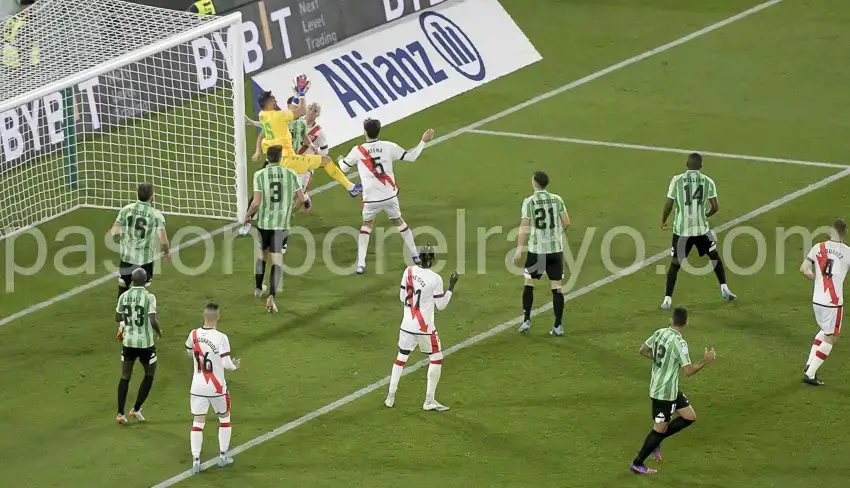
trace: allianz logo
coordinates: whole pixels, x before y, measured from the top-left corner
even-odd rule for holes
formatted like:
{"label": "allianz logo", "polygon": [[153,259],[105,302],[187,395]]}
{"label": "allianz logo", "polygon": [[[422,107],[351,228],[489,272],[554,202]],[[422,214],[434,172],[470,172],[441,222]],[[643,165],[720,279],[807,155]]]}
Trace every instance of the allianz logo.
{"label": "allianz logo", "polygon": [[461,76],[477,82],[482,81],[486,76],[486,67],[479,51],[466,33],[455,23],[444,15],[434,12],[425,12],[419,16],[420,26],[432,49],[427,48],[418,40],[394,49],[381,49],[381,53],[375,55],[361,53],[355,49],[328,62],[319,64],[314,68],[322,74],[347,111],[349,117],[353,118],[450,79],[444,69],[435,68],[432,58],[434,51]]}

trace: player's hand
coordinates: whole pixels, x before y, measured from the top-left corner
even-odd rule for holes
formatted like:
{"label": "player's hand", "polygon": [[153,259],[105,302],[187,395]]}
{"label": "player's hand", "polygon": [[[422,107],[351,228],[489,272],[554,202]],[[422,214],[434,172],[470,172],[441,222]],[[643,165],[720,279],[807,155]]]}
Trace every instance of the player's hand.
{"label": "player's hand", "polygon": [[239,358],[235,358],[234,357],[233,362],[237,370],[240,367],[241,361]]}
{"label": "player's hand", "polygon": [[252,159],[256,162],[260,161],[262,154],[260,151],[256,151],[258,152],[255,152]]}
{"label": "player's hand", "polygon": [[455,286],[459,279],[459,275],[456,271],[451,274],[450,279],[450,288],[452,288]]}
{"label": "player's hand", "polygon": [[164,263],[168,263],[170,261],[171,253],[170,249],[165,249],[163,252],[162,259]]}
{"label": "player's hand", "polygon": [[515,252],[513,258],[513,263],[516,264],[521,260],[522,255],[522,251],[518,248]]}
{"label": "player's hand", "polygon": [[708,364],[712,362],[716,359],[716,352],[714,348],[712,347],[711,349],[707,348],[706,347],[704,352],[703,363]]}
{"label": "player's hand", "polygon": [[435,133],[433,129],[429,129],[427,130],[426,130],[422,137],[421,141],[427,143],[430,142],[434,137]]}
{"label": "player's hand", "polygon": [[119,341],[123,341],[123,326],[120,326],[116,334],[116,339]]}
{"label": "player's hand", "polygon": [[156,331],[157,337],[157,339],[162,339],[163,336],[161,328],[160,330]]}
{"label": "player's hand", "polygon": [[666,221],[661,223],[661,230],[666,231],[668,228],[668,223]]}

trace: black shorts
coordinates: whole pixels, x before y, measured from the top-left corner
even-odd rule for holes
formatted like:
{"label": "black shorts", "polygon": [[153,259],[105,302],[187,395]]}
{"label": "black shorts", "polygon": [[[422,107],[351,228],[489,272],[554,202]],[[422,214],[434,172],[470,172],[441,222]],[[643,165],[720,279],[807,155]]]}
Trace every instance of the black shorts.
{"label": "black shorts", "polygon": [[564,279],[563,252],[543,254],[539,254],[528,252],[526,259],[524,273],[525,277],[537,280],[541,278],[545,272],[550,281],[558,281]]}
{"label": "black shorts", "polygon": [[122,361],[128,361],[133,362],[138,359],[142,365],[149,365],[156,362],[157,357],[155,345],[149,348],[133,348],[124,346],[122,349]]}
{"label": "black shorts", "polygon": [[147,279],[146,286],[149,286],[152,281],[154,274],[154,263],[152,262],[142,265],[136,265],[121,261],[119,267],[119,272],[120,280],[124,283],[125,287],[129,287],[131,283],[131,276],[133,271],[140,268],[145,270],[147,274]]}
{"label": "black shorts", "polygon": [[673,235],[671,249],[671,256],[680,260],[685,260],[695,246],[700,256],[705,256],[710,252],[715,250],[717,246],[717,242],[713,239],[713,233],[697,236],[683,236]]}
{"label": "black shorts", "polygon": [[655,423],[669,423],[671,420],[674,413],[679,410],[690,406],[688,399],[681,391],[679,391],[675,400],[672,401],[662,400],[651,398],[652,404],[652,413]]}
{"label": "black shorts", "polygon": [[257,228],[260,248],[263,251],[267,251],[273,253],[285,253],[287,248],[287,243],[289,235],[289,230],[268,230]]}

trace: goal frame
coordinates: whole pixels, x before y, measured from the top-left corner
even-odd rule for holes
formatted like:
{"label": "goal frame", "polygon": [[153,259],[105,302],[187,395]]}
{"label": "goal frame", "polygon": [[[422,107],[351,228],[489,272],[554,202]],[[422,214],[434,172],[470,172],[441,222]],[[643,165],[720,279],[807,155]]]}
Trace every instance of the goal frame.
{"label": "goal frame", "polygon": [[[242,221],[247,213],[248,203],[248,194],[246,140],[246,127],[244,123],[245,109],[244,35],[241,29],[242,15],[239,11],[220,17],[205,24],[185,31],[164,41],[146,45],[123,56],[111,60],[30,91],[16,98],[0,101],[0,113],[15,109],[51,94],[61,91],[98,76],[103,75],[137,62],[156,54],[176,47],[217,31],[227,29],[228,48],[231,68],[233,100],[234,169],[236,184],[237,212],[233,220]],[[5,234],[0,234],[0,241],[20,234],[79,209],[86,208],[115,210],[119,208],[79,203],[74,206]],[[214,219],[213,217],[181,212],[163,212],[163,214]]]}

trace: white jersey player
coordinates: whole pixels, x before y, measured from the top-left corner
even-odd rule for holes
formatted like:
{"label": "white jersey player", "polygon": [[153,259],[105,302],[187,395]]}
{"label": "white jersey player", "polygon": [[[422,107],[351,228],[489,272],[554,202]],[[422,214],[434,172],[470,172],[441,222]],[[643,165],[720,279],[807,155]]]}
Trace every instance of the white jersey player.
{"label": "white jersey player", "polygon": [[397,185],[393,166],[395,161],[415,162],[427,143],[433,139],[434,131],[430,129],[426,131],[416,148],[406,151],[395,143],[378,140],[381,128],[380,120],[367,119],[364,124],[365,143],[355,146],[345,158],[340,158],[339,165],[343,172],[347,172],[352,168],[357,167],[363,189],[363,205],[362,212],[363,222],[358,240],[358,252],[356,272],[363,275],[366,267],[366,253],[375,218],[381,212],[385,213],[399,231],[403,241],[414,262],[419,263],[412,231],[402,218],[398,197],[399,190]]}
{"label": "white jersey player", "polygon": [[815,337],[806,366],[805,374],[803,379],[805,383],[817,386],[823,385],[822,381],[816,376],[818,369],[828,357],[841,331],[843,315],[843,283],[850,269],[850,248],[843,242],[847,232],[847,223],[842,219],[838,219],[833,224],[831,240],[819,243],[812,248],[801,266],[801,272],[808,278],[814,281],[813,304],[815,318],[821,330]]}
{"label": "white jersey player", "polygon": [[[329,145],[326,133],[323,127],[319,124],[317,119],[321,114],[321,106],[317,103],[311,103],[307,108],[304,119],[307,129],[307,139],[302,142],[308,145],[303,145],[297,149],[298,153],[304,155],[313,155],[328,156],[329,152]],[[301,175],[302,180],[301,183],[305,191],[306,200],[305,207],[308,211],[312,209],[312,203],[309,197],[308,191],[314,174],[314,170],[308,170],[305,174]]]}
{"label": "white jersey player", "polygon": [[404,312],[399,334],[399,352],[392,368],[391,379],[385,405],[390,408],[394,406],[395,396],[404,367],[411,353],[418,346],[420,351],[429,355],[430,362],[427,377],[426,397],[422,408],[427,411],[444,411],[450,409],[435,401],[435,391],[441,375],[443,357],[440,340],[435,327],[434,312],[436,308],[443,311],[450,301],[454,287],[459,278],[457,273],[452,273],[448,290],[444,290],[442,277],[430,269],[434,260],[434,249],[426,245],[420,252],[420,264],[407,267],[402,276],[399,299],[404,305]]}
{"label": "white jersey player", "polygon": [[211,301],[205,306],[203,327],[193,330],[185,342],[188,355],[193,358],[193,376],[190,393],[190,404],[191,412],[194,417],[190,437],[191,450],[193,458],[193,473],[199,473],[201,469],[200,458],[206,414],[211,406],[219,419],[219,467],[225,467],[233,464],[233,459],[227,456],[231,437],[230,396],[225,377],[225,370],[233,371],[239,368],[239,360],[230,358],[231,349],[228,337],[217,330],[219,316],[218,305]]}

